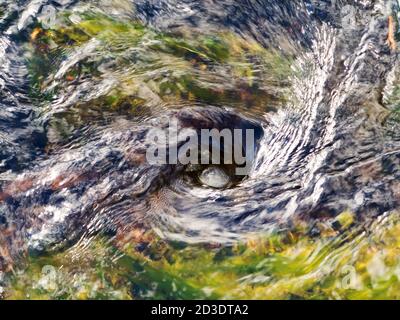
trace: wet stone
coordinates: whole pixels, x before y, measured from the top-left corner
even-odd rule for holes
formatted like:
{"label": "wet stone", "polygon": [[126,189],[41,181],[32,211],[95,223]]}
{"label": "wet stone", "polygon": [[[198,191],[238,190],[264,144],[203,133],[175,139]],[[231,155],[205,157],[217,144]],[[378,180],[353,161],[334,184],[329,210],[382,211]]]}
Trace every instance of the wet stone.
{"label": "wet stone", "polygon": [[200,180],[203,184],[213,188],[220,189],[227,187],[229,184],[231,179],[230,178],[222,169],[214,167],[210,168],[208,168],[203,171],[200,176]]}

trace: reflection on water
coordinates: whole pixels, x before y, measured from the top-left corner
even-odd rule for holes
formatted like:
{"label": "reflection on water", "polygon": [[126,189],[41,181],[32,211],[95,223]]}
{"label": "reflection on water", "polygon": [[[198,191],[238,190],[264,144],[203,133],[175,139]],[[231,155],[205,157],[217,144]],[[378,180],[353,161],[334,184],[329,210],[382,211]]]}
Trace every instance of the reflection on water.
{"label": "reflection on water", "polygon": [[[400,199],[399,73],[397,57],[398,3],[394,0],[366,1],[277,1],[273,0],[217,1],[139,0],[55,1],[37,0],[16,2],[0,1],[0,188],[0,287],[5,297],[106,298],[366,298],[395,297],[399,295],[395,254],[399,234],[396,212]],[[243,179],[234,176],[229,168],[173,165],[154,166],[146,162],[146,134],[153,128],[164,128],[174,118],[182,129],[255,129],[257,134],[256,156],[250,174]],[[351,285],[338,286],[349,279]]]}

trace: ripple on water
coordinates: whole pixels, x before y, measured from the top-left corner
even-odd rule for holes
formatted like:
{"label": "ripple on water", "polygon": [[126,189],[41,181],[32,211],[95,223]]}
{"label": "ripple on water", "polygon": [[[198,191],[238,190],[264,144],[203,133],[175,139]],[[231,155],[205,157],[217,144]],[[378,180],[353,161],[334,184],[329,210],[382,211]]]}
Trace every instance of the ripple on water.
{"label": "ripple on water", "polygon": [[[216,1],[136,1],[134,8],[131,1],[100,1],[95,5],[82,1],[33,1],[19,7],[7,1],[6,10],[0,9],[0,27],[8,32],[0,35],[0,118],[2,213],[18,225],[16,238],[40,250],[62,243],[69,245],[79,239],[82,246],[97,233],[103,232],[119,239],[130,233],[136,241],[139,230],[155,229],[161,237],[193,243],[204,242],[231,243],[251,233],[289,225],[299,216],[308,221],[335,217],[344,210],[350,210],[360,216],[375,216],[399,207],[399,161],[400,139],[396,138],[398,123],[397,56],[387,45],[389,5],[395,2],[374,1],[335,3],[316,1]],[[185,127],[245,128],[256,127],[261,131],[252,170],[248,176],[238,179],[224,166],[202,167],[192,170],[175,165],[151,166],[145,161],[145,134],[151,127],[164,128],[168,119],[179,118]],[[16,247],[22,242],[16,241],[10,245]],[[348,16],[356,19],[349,25]]]}

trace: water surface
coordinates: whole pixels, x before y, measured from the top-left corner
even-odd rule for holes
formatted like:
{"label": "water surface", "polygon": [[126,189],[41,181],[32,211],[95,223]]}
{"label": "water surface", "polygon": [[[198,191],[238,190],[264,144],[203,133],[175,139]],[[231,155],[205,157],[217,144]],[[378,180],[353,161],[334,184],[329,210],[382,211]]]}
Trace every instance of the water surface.
{"label": "water surface", "polygon": [[[396,212],[400,199],[400,169],[398,35],[398,1],[296,1],[252,0],[241,1],[113,0],[85,1],[53,0],[13,1],[0,1],[0,201],[0,281],[5,282],[0,293],[9,298],[286,298],[363,298],[398,297],[397,260],[398,225]],[[256,129],[256,154],[247,177],[235,177],[228,167],[153,166],[146,161],[146,133],[153,128],[165,128],[173,118],[184,128]],[[349,288],[342,285],[343,275],[354,269],[359,275]],[[220,170],[220,182],[211,176]]]}

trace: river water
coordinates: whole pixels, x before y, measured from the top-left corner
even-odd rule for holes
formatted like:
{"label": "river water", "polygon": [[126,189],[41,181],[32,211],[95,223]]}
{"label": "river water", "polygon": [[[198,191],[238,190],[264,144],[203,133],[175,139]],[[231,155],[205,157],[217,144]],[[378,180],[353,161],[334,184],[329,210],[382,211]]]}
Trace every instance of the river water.
{"label": "river water", "polygon": [[[7,270],[24,256],[73,247],[85,247],[98,233],[117,240],[129,234],[151,230],[161,239],[191,244],[216,244],[229,245],[247,238],[251,234],[290,229],[299,219],[312,225],[317,221],[330,221],[345,211],[351,212],[359,224],[396,210],[400,201],[399,63],[397,46],[398,2],[389,0],[298,0],[294,1],[256,0],[131,0],[100,0],[96,1],[50,0],[15,1],[3,0],[0,4],[0,231],[0,269]],[[205,128],[255,128],[257,133],[255,156],[248,176],[238,178],[227,173],[222,178],[230,180],[217,188],[203,179],[204,167],[189,168],[179,165],[151,165],[144,158],[146,147],[145,134],[153,127],[165,127],[168,119],[176,119],[181,126],[199,130]]]}

